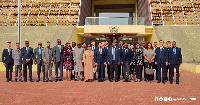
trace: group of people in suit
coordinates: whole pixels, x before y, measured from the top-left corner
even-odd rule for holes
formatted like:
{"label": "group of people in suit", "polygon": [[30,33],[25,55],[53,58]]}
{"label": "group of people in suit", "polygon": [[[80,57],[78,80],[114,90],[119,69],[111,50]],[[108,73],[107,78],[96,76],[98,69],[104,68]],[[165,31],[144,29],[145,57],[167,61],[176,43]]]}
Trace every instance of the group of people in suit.
{"label": "group of people in suit", "polygon": [[[35,66],[37,63],[37,70],[38,78],[36,82],[40,81],[41,70],[43,73],[43,82],[53,82],[52,78],[52,72],[53,62],[55,65],[55,71],[56,77],[55,82],[59,81],[63,81],[63,67],[66,71],[67,81],[71,81],[73,77],[75,81],[79,80],[78,76],[78,72],[80,72],[80,81],[91,82],[94,80],[97,80],[97,76],[96,72],[97,70],[98,76],[98,82],[105,82],[105,68],[107,68],[107,72],[109,80],[112,83],[114,79],[116,83],[121,80],[120,77],[123,76],[124,82],[131,82],[132,79],[135,82],[141,82],[143,78],[142,74],[144,73],[144,79],[147,83],[151,83],[154,79],[154,75],[150,75],[145,73],[146,68],[152,69],[156,69],[156,77],[157,83],[164,83],[169,80],[172,85],[174,80],[174,68],[176,68],[176,84],[179,84],[179,67],[182,62],[181,48],[176,47],[176,42],[173,40],[171,49],[171,42],[167,40],[167,48],[163,46],[165,41],[160,40],[159,43],[160,47],[157,47],[157,42],[154,42],[154,46],[150,43],[143,42],[141,47],[139,43],[135,44],[137,45],[131,44],[129,49],[127,43],[123,44],[121,40],[118,45],[117,40],[115,40],[110,47],[108,42],[102,42],[98,43],[98,47],[95,46],[95,41],[92,41],[91,44],[82,43],[82,48],[80,42],[77,43],[77,48],[75,42],[73,42],[71,47],[70,43],[66,43],[65,46],[61,44],[61,40],[57,38],[57,45],[50,49],[50,42],[47,42],[47,48],[42,47],[42,43],[40,41],[38,44],[38,48],[32,49],[34,48],[29,47],[29,41],[25,41],[25,47],[20,50],[20,43],[16,43],[16,49],[11,49],[11,42],[7,42],[7,49],[4,49],[3,54],[3,63],[6,68],[6,74],[7,82],[12,80],[13,65],[15,65],[15,82],[18,82],[18,72],[19,74],[19,81],[23,82],[22,77],[22,64],[23,66],[23,72],[24,82],[27,82],[27,66],[29,70],[29,81],[34,83],[32,76],[32,66],[34,62]],[[162,80],[161,77],[161,67],[162,69]],[[169,70],[169,79],[167,74]],[[59,70],[60,72],[60,76],[58,76]]]}

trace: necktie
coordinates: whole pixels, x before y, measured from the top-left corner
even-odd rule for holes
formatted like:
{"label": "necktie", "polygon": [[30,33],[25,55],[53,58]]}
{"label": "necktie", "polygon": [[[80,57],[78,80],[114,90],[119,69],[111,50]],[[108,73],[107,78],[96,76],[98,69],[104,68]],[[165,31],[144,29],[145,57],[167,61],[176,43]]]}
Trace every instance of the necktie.
{"label": "necktie", "polygon": [[39,48],[39,55],[41,55],[41,48]]}
{"label": "necktie", "polygon": [[28,46],[27,48],[27,55],[28,53]]}
{"label": "necktie", "polygon": [[9,54],[10,56],[10,49],[8,49]]}
{"label": "necktie", "polygon": [[115,60],[115,48],[113,48],[113,60]]}
{"label": "necktie", "polygon": [[100,48],[100,54],[102,54],[102,50]]}
{"label": "necktie", "polygon": [[176,48],[173,48],[174,55],[176,55]]}
{"label": "necktie", "polygon": [[61,45],[59,45],[59,48],[61,54]]}
{"label": "necktie", "polygon": [[160,53],[162,53],[162,47],[160,50]]}

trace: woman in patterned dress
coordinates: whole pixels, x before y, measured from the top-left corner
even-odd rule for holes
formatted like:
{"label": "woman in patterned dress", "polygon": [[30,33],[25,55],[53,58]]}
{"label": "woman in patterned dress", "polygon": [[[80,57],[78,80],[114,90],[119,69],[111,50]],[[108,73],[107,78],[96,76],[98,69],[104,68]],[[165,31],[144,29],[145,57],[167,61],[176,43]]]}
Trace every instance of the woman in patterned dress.
{"label": "woman in patterned dress", "polygon": [[64,63],[64,69],[66,69],[66,73],[67,81],[71,81],[71,75],[72,71],[74,68],[73,55],[73,51],[70,45],[66,45],[68,46],[65,46],[64,55],[63,53]]}
{"label": "woman in patterned dress", "polygon": [[140,50],[140,45],[141,44],[137,43],[135,53],[135,61],[132,62],[136,62],[133,64],[135,64],[136,78],[135,82],[140,82],[142,77],[142,68],[141,70],[143,63],[143,52],[141,48]]}

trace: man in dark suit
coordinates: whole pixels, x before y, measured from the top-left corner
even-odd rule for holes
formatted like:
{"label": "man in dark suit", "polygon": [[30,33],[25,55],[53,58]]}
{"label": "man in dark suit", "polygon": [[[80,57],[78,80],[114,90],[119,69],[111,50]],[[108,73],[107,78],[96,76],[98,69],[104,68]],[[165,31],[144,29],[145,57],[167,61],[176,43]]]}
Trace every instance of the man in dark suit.
{"label": "man in dark suit", "polygon": [[114,74],[114,70],[115,72],[115,82],[118,82],[118,67],[120,64],[120,51],[119,53],[120,50],[116,48],[116,47],[115,43],[112,43],[112,47],[110,48],[108,48],[107,59],[108,64],[110,68],[110,72],[109,75],[110,73],[109,80],[111,82],[113,82]]}
{"label": "man in dark suit", "polygon": [[[106,54],[106,62],[107,66],[104,67],[107,68],[108,79],[110,76],[110,65],[107,64],[107,56],[109,45],[109,43],[107,42],[105,42],[105,46],[104,47]],[[104,71],[105,71],[105,70],[104,69]],[[105,74],[105,73],[104,72],[104,74]],[[105,76],[104,77],[105,79]]]}
{"label": "man in dark suit", "polygon": [[57,39],[57,44],[58,45],[54,46],[53,53],[53,57],[55,65],[56,78],[55,82],[57,82],[58,80],[58,67],[60,67],[60,77],[59,81],[63,81],[62,79],[63,75],[63,57],[64,47],[65,46],[61,45],[61,40],[59,39]]}
{"label": "man in dark suit", "polygon": [[[3,60],[2,58],[3,62],[3,63],[6,68],[6,78],[7,78],[6,82],[12,81],[12,74],[13,70],[14,60],[12,57],[12,50],[14,49],[11,49],[11,42],[7,42],[7,49],[4,49],[3,52]],[[9,75],[10,73],[10,77]]]}
{"label": "man in dark suit", "polygon": [[38,80],[35,82],[39,82],[40,80],[41,68],[42,66],[43,76],[43,82],[45,82],[45,68],[44,63],[42,57],[42,52],[44,48],[43,49],[42,44],[40,41],[38,44],[38,48],[35,48],[34,53],[34,64],[36,65],[37,63],[38,76]]}
{"label": "man in dark suit", "polygon": [[180,85],[179,84],[179,68],[182,63],[182,59],[181,48],[176,47],[176,43],[177,42],[173,41],[172,46],[174,46],[170,49],[169,56],[169,60],[171,72],[170,75],[170,84],[173,84],[174,70],[175,67],[176,69],[176,75],[177,73],[176,78],[176,84]]}
{"label": "man in dark suit", "polygon": [[99,43],[99,48],[96,48],[94,57],[95,59],[95,65],[97,66],[98,74],[98,82],[104,82],[104,74],[105,76],[104,72],[105,74],[104,69],[104,65],[106,65],[106,54],[105,49],[102,48],[102,43]]}
{"label": "man in dark suit", "polygon": [[[167,80],[170,79],[170,75],[171,71],[169,63],[168,64],[166,67],[166,76],[165,81],[169,81]],[[167,41],[166,45],[167,43],[167,47],[168,55],[170,55],[169,54],[171,47],[171,43],[172,42],[168,41]],[[167,75],[168,74],[168,70],[169,72],[169,79]],[[168,56],[168,60],[169,60],[169,56]]]}
{"label": "man in dark suit", "polygon": [[128,45],[126,42],[124,45],[124,49],[121,50],[121,63],[123,67],[123,72],[125,79],[123,82],[131,82],[129,78],[130,70],[130,66],[133,62],[132,57],[132,53],[130,49],[128,49]]}
{"label": "man in dark suit", "polygon": [[33,58],[34,54],[33,53],[33,48],[29,47],[29,41],[25,41],[25,46],[27,47],[22,48],[21,51],[22,56],[23,60],[22,62],[23,66],[23,72],[24,78],[24,82],[27,82],[27,67],[28,65],[29,73],[29,78],[30,82],[34,82],[32,78],[32,72]]}
{"label": "man in dark suit", "polygon": [[168,53],[167,48],[163,46],[164,42],[165,41],[160,40],[159,43],[160,45],[161,46],[156,49],[156,53],[155,64],[157,65],[158,73],[158,82],[156,83],[160,83],[161,81],[161,67],[162,69],[162,83],[165,84],[165,80],[166,74],[165,75],[166,71],[166,65],[168,65]]}
{"label": "man in dark suit", "polygon": [[[124,75],[122,71],[123,71],[123,68],[120,62],[120,65],[118,67],[118,79],[120,82],[121,71],[122,73],[123,79],[125,79]],[[121,50],[124,49],[123,42],[124,41],[120,41],[118,45],[119,46],[116,46],[118,50],[119,48],[120,56],[121,58]],[[121,67],[122,67],[122,68],[121,69]]]}

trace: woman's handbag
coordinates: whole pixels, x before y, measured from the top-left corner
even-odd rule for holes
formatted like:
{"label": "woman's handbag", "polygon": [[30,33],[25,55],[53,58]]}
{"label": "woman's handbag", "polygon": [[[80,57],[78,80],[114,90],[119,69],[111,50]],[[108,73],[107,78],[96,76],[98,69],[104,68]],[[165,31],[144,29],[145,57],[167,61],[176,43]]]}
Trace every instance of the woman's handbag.
{"label": "woman's handbag", "polygon": [[145,71],[145,73],[149,75],[153,75],[155,70],[153,69],[146,68]]}

